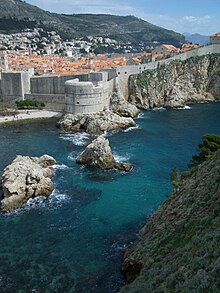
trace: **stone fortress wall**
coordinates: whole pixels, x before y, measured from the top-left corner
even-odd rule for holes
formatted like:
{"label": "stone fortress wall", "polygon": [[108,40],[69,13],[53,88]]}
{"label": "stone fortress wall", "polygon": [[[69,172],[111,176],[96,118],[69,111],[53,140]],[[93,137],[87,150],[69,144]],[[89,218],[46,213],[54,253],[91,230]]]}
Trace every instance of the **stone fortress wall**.
{"label": "stone fortress wall", "polygon": [[206,46],[197,48],[181,54],[173,56],[173,57],[157,61],[144,64],[125,66],[121,66],[116,68],[118,77],[118,87],[121,92],[125,98],[126,99],[127,99],[129,94],[128,91],[128,80],[130,75],[140,73],[148,69],[155,69],[159,66],[170,62],[174,60],[184,60],[188,59],[192,57],[205,55],[215,53],[220,53],[220,44],[213,44]]}
{"label": "stone fortress wall", "polygon": [[78,114],[94,113],[105,109],[109,109],[110,98],[116,88],[116,87],[113,81],[108,79],[109,77],[108,72],[103,72],[99,73],[96,73],[96,77],[102,77],[95,80],[97,81],[80,81],[79,77],[72,80],[66,81],[65,86],[66,86],[65,105],[65,112],[69,113]]}
{"label": "stone fortress wall", "polygon": [[72,113],[76,114],[81,113],[93,113],[104,109],[109,108],[110,98],[113,92],[117,89],[127,99],[129,94],[128,91],[128,80],[130,75],[140,73],[148,69],[154,69],[161,65],[172,61],[173,60],[185,60],[191,57],[205,55],[213,53],[220,53],[220,43],[211,45],[195,49],[182,54],[180,54],[170,58],[145,64],[117,67],[112,69],[108,69],[98,72],[92,72],[87,74],[69,75],[33,76],[33,71],[29,70],[25,72],[20,72],[6,71],[1,73],[0,88],[0,100],[7,102],[13,102],[19,99],[28,99],[26,98],[36,99],[43,102],[48,110],[58,111]]}

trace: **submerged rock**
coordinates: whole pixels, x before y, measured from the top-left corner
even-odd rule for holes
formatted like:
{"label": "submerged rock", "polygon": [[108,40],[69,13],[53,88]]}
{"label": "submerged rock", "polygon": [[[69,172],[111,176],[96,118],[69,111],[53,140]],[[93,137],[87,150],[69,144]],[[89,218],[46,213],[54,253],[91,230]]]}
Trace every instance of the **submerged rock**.
{"label": "submerged rock", "polygon": [[132,117],[132,118],[136,117],[139,113],[140,112],[138,108],[134,105],[125,100],[121,94],[117,92],[114,92],[111,98],[110,103],[110,107],[113,112],[121,116],[128,117]]}
{"label": "submerged rock", "polygon": [[1,209],[7,211],[15,209],[19,207],[30,199],[39,196],[49,196],[52,192],[54,190],[54,186],[50,178],[53,176],[53,169],[50,167],[57,163],[54,158],[48,155],[44,155],[39,158],[35,157],[22,156],[18,155],[13,161],[10,165],[5,168],[2,176],[2,180],[3,198],[1,201]]}
{"label": "submerged rock", "polygon": [[61,131],[66,132],[78,131],[82,131],[93,134],[100,134],[106,131],[110,131],[124,129],[135,126],[136,125],[133,119],[129,117],[130,118],[121,117],[109,110],[104,111],[92,114],[76,114],[78,115],[70,114],[65,114],[57,124],[57,126]]}
{"label": "submerged rock", "polygon": [[103,169],[112,169],[114,168],[119,170],[122,171],[128,172],[132,170],[132,165],[129,163],[124,163],[116,162],[111,151],[111,149],[109,145],[109,140],[104,137],[100,136],[87,146],[85,150],[76,158],[76,162],[82,164],[86,164],[93,167],[97,167]]}

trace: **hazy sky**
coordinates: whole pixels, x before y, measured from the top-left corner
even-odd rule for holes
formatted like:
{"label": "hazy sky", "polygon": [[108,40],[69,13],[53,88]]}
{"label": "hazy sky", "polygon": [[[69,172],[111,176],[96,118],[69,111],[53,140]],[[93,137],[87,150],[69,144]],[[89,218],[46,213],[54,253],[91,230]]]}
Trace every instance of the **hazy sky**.
{"label": "hazy sky", "polygon": [[134,15],[157,25],[183,33],[184,32],[197,33],[209,35],[220,31],[220,0],[142,0],[109,0],[111,1],[103,0],[26,0],[26,2],[37,6],[48,11],[68,14],[79,13],[101,13],[121,15]]}

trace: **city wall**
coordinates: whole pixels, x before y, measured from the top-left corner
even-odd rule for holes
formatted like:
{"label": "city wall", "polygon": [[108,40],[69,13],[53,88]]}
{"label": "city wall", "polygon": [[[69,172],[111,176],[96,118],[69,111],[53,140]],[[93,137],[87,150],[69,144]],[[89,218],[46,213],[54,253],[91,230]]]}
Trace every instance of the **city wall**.
{"label": "city wall", "polygon": [[36,99],[42,102],[46,105],[46,109],[57,111],[66,111],[72,113],[90,113],[94,111],[99,111],[105,108],[109,108],[110,98],[113,92],[117,89],[122,93],[125,98],[128,98],[128,80],[130,75],[140,73],[148,69],[154,69],[162,64],[170,62],[173,60],[185,60],[191,57],[204,55],[214,53],[220,53],[220,43],[211,45],[195,49],[185,53],[166,59],[145,64],[118,67],[111,69],[107,69],[100,72],[92,72],[87,74],[69,75],[33,76],[33,71],[20,72],[6,71],[1,73],[0,88],[0,100],[8,103],[20,99],[25,99],[29,98]]}
{"label": "city wall", "polygon": [[65,111],[71,113],[87,113],[96,112],[104,109],[105,108],[109,108],[110,97],[116,88],[116,71],[111,69],[100,72],[92,72],[87,74],[73,75],[60,75],[46,76],[32,77],[30,80],[30,93],[25,94],[25,99],[29,98],[38,100],[42,102],[46,105],[46,109],[56,111]]}
{"label": "city wall", "polygon": [[116,67],[116,69],[118,77],[118,87],[121,92],[125,98],[126,99],[127,99],[129,94],[128,91],[128,80],[130,75],[140,73],[148,69],[155,69],[162,64],[165,64],[170,62],[174,60],[185,60],[192,57],[205,55],[215,53],[220,53],[220,44],[212,44],[214,45],[210,45],[195,49],[182,54],[176,55],[170,58],[162,60],[144,64],[136,65],[124,66]]}

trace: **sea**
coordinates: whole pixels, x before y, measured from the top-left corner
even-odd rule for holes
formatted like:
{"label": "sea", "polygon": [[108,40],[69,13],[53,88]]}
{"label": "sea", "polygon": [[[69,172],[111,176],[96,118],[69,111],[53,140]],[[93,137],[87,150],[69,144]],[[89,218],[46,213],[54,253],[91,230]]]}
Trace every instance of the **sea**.
{"label": "sea", "polygon": [[122,256],[127,246],[139,238],[138,231],[148,220],[152,214],[166,199],[172,190],[172,186],[170,182],[170,172],[174,166],[178,166],[180,171],[187,170],[191,158],[197,151],[198,144],[202,141],[202,136],[206,133],[220,134],[220,103],[193,105],[184,109],[167,109],[160,108],[149,111],[141,112],[136,121],[137,126],[123,131],[117,131],[105,134],[109,141],[116,160],[123,162],[131,162],[134,168],[129,174],[112,170],[105,171],[76,164],[75,158],[95,137],[85,133],[65,134],[60,134],[56,128],[56,119],[21,122],[16,124],[0,125],[0,177],[5,167],[18,155],[38,156],[49,154],[57,160],[57,164],[54,169],[55,174],[53,181],[56,187],[52,195],[47,199],[43,197],[29,200],[27,204],[15,211],[0,213],[0,292],[42,292],[111,293],[118,292],[125,282],[121,269]]}

